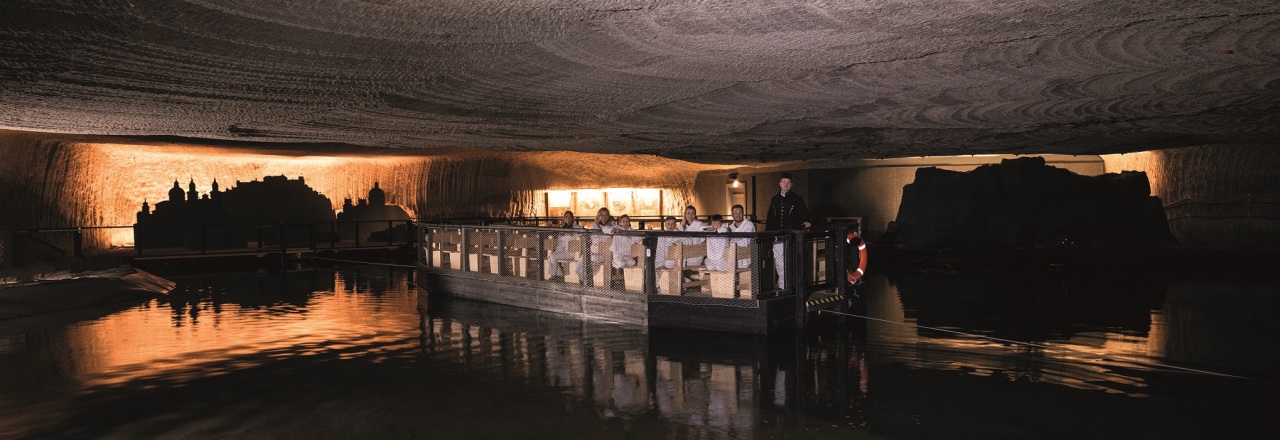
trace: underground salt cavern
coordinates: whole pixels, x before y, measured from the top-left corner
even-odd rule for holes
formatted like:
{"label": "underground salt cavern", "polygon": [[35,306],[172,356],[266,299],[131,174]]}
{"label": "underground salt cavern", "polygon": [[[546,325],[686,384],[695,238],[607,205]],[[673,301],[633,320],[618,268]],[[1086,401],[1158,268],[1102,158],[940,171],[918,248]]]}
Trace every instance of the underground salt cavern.
{"label": "underground salt cavern", "polygon": [[[1264,1],[706,1],[323,1],[16,0],[0,5],[0,336],[0,438],[504,437],[637,438],[1194,438],[1275,435],[1277,282],[1271,269],[1280,250],[1280,87],[1280,5]],[[695,253],[660,259],[661,216],[731,217],[734,204],[760,229],[751,236],[689,235]],[[568,209],[588,228],[601,207],[633,217],[635,247],[591,251],[602,234],[585,231],[566,260],[555,260],[562,231],[546,229]],[[808,239],[765,229],[784,174],[807,205]],[[524,308],[467,300],[463,287],[431,282],[449,271],[510,290]],[[736,331],[752,305],[783,299],[788,323],[763,333]],[[856,287],[839,283],[857,250],[850,228],[868,243],[869,265]],[[713,243],[734,244],[722,273],[707,269]],[[714,306],[738,307],[715,316],[687,311]],[[587,305],[587,293],[610,299]]]}

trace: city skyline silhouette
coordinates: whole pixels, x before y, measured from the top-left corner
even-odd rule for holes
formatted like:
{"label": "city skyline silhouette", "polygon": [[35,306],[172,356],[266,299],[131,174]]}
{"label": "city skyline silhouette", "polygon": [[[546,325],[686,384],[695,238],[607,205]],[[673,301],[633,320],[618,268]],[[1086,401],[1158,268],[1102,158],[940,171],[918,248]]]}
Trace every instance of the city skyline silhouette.
{"label": "city skyline silhouette", "polygon": [[[360,228],[359,223],[378,221],[406,221],[411,219],[404,207],[386,204],[386,194],[375,180],[367,198],[356,199],[345,198],[342,210],[333,210],[331,199],[307,185],[303,176],[293,179],[280,175],[266,176],[261,180],[236,181],[234,186],[222,191],[216,179],[211,182],[209,192],[201,194],[194,179],[190,179],[185,192],[176,179],[167,199],[152,204],[144,199],[134,225],[136,245],[142,247],[228,248],[243,247],[252,242],[279,244],[281,229],[262,226],[280,224],[314,224],[313,230],[306,233],[306,239],[347,240],[357,239],[367,241],[380,231],[385,235],[386,226]],[[304,237],[293,236],[286,240],[295,243]],[[338,221],[339,227],[329,225]]]}

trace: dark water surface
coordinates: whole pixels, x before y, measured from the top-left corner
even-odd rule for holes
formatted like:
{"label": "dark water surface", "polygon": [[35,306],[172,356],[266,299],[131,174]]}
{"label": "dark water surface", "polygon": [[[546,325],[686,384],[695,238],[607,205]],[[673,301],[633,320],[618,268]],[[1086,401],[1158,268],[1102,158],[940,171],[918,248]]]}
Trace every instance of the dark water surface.
{"label": "dark water surface", "polygon": [[[534,311],[419,295],[409,270],[364,266],[270,274],[247,273],[173,277],[181,286],[168,298],[141,304],[0,322],[0,438],[652,438],[675,439],[742,438],[937,439],[966,438],[1275,438],[1280,432],[1280,389],[1277,385],[1277,285],[1265,283],[992,280],[990,275],[898,275],[871,277],[864,293],[865,307],[848,311],[874,319],[826,314],[823,328],[770,337],[663,331],[573,319]],[[1036,343],[1026,346],[972,335]]]}

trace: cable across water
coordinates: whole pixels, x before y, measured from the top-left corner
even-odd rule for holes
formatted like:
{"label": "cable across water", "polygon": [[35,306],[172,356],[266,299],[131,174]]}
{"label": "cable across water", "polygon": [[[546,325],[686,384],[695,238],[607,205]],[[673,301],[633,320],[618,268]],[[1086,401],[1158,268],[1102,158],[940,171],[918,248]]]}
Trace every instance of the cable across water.
{"label": "cable across water", "polygon": [[354,263],[370,265],[375,265],[395,267],[410,268],[415,268],[416,266],[412,265],[408,265],[388,263],[379,263],[363,261],[353,260],[348,260],[328,258],[318,257],[311,257],[312,260],[320,260],[337,262],[348,263]]}
{"label": "cable across water", "polygon": [[[899,325],[907,326],[959,335],[975,337],[1013,344],[1053,350],[1059,350],[1094,356],[1098,354],[1062,347],[1056,347],[1037,343],[1013,340],[935,327],[889,320],[862,315],[820,309],[819,313],[828,313]],[[1172,365],[1134,360],[1126,360],[1126,361],[1150,367],[1171,369],[1185,372],[1215,376],[1242,379],[1253,379],[1248,377]]]}

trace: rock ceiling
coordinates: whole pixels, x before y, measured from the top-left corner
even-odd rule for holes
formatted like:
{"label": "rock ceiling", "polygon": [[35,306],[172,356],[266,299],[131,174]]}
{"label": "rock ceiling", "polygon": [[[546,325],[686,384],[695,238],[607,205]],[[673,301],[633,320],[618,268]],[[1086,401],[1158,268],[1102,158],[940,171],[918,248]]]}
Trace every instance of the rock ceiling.
{"label": "rock ceiling", "polygon": [[996,153],[1098,154],[1206,144],[1277,145],[1280,140],[1280,2],[1273,0],[829,0],[823,1],[715,0],[6,0],[0,4],[0,129],[75,134],[280,143],[331,143],[415,149],[556,150],[647,154],[712,163]]}

